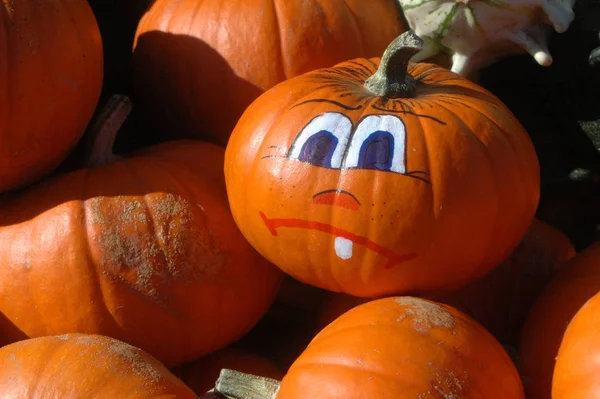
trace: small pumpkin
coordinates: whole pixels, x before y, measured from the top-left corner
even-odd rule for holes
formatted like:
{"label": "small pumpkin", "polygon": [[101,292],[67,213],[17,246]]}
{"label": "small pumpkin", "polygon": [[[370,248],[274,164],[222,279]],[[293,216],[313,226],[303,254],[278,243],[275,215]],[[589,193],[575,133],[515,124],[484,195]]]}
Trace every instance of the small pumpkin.
{"label": "small pumpkin", "polygon": [[280,384],[271,380],[261,380],[264,389],[259,390],[260,384],[249,376],[226,372],[222,373],[216,384],[216,391],[235,398],[244,398],[246,389],[252,388],[256,399],[294,399],[299,398],[340,399],[385,398],[406,399],[433,397],[472,399],[478,398],[495,399],[524,399],[523,389],[516,368],[503,348],[484,328],[464,314],[449,306],[413,297],[391,297],[366,303],[347,312],[316,335],[312,341],[290,368]]}
{"label": "small pumpkin", "polygon": [[351,58],[376,56],[382,52],[390,41],[406,29],[396,0],[268,0],[156,0],[140,22],[135,36],[133,61],[136,98],[154,119],[171,134],[177,133],[186,137],[208,138],[225,145],[238,119],[249,104],[263,92],[282,81],[317,68],[328,67]]}
{"label": "small pumpkin", "polygon": [[598,397],[598,377],[600,370],[598,359],[600,355],[600,340],[598,334],[598,325],[600,325],[600,294],[595,294],[579,309],[569,323],[562,338],[556,360],[552,382],[552,399],[582,399]]}
{"label": "small pumpkin", "polygon": [[328,290],[366,297],[413,292],[429,294],[454,290],[482,276],[503,261],[518,244],[532,221],[539,198],[539,164],[531,140],[514,115],[493,95],[477,85],[435,65],[408,63],[409,58],[421,49],[422,41],[409,31],[394,40],[381,59],[358,59],[287,80],[262,95],[248,108],[236,126],[226,149],[225,172],[228,195],[235,220],[248,241],[267,259],[298,280]]}
{"label": "small pumpkin", "polygon": [[11,398],[44,399],[48,398],[97,399],[112,399],[117,398],[140,399],[162,398],[195,399],[196,397],[190,389],[157,360],[140,349],[118,340],[104,336],[83,334],[69,334],[58,336],[49,336],[25,340],[0,348],[0,398]]}
{"label": "small pumpkin", "polygon": [[199,396],[204,394],[215,387],[215,383],[222,369],[232,369],[247,373],[263,376],[276,379],[282,379],[283,374],[275,365],[265,358],[255,354],[240,349],[228,347],[220,350],[193,362],[181,366],[171,371]]}
{"label": "small pumpkin", "polygon": [[551,396],[553,372],[555,368],[555,361],[566,327],[580,308],[593,296],[600,291],[600,241],[580,252],[559,271],[537,300],[531,310],[521,332],[519,345],[518,366],[523,379],[528,399],[546,399]]}
{"label": "small pumpkin", "polygon": [[0,9],[0,100],[0,193],[25,186],[54,170],[70,152],[83,134],[100,98],[103,76],[103,56],[102,41],[95,17],[86,0],[21,0],[17,1],[4,1]]}
{"label": "small pumpkin", "polygon": [[74,332],[101,334],[122,340],[146,351],[170,367],[193,360],[230,344],[249,330],[269,308],[275,297],[283,274],[263,258],[248,244],[235,225],[228,206],[222,169],[225,149],[214,144],[192,141],[171,142],[148,148],[124,158],[115,158],[111,151],[115,131],[112,116],[98,139],[90,160],[96,166],[55,177],[21,192],[0,198],[0,243],[0,275],[0,329],[11,342],[27,338]]}

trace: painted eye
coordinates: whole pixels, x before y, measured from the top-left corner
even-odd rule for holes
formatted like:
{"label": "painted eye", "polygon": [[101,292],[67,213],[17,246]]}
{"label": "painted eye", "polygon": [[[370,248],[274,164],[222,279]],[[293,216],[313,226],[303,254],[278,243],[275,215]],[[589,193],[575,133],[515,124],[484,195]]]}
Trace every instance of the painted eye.
{"label": "painted eye", "polygon": [[342,159],[352,128],[352,122],[348,117],[342,114],[334,112],[328,112],[316,117],[307,125],[303,129],[294,142],[289,153],[289,158],[312,164],[312,165],[330,168],[341,168]]}
{"label": "painted eye", "polygon": [[390,171],[402,174],[406,173],[405,157],[406,133],[404,124],[400,118],[392,115],[371,115],[364,118],[359,124],[351,139],[345,159],[344,168],[351,168],[372,169]]}

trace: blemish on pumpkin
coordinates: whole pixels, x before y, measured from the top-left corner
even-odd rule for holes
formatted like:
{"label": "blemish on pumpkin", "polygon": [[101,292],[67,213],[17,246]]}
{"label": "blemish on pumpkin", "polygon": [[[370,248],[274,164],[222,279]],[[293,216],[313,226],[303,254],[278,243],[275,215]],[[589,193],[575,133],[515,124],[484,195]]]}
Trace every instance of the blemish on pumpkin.
{"label": "blemish on pumpkin", "polygon": [[126,361],[130,367],[130,370],[135,374],[143,378],[145,382],[149,382],[158,383],[163,379],[160,372],[156,370],[155,366],[149,363],[139,354],[140,350],[128,344],[121,342],[113,342],[108,349],[113,354],[117,355]]}
{"label": "blemish on pumpkin", "polygon": [[[155,300],[165,300],[169,296],[164,294],[174,282],[186,284],[215,276],[223,262],[223,257],[209,226],[202,222],[202,213],[193,214],[192,209],[199,209],[186,198],[172,194],[157,193],[146,195],[144,199],[123,196],[117,197],[99,197],[88,200],[89,208],[88,223],[102,225],[94,230],[93,239],[98,247],[97,252],[100,256],[101,266],[105,269],[102,273],[114,280],[128,285],[141,295],[148,296]],[[116,215],[117,221],[109,220],[108,215]]]}
{"label": "blemish on pumpkin", "polygon": [[467,389],[468,376],[466,372],[462,372],[462,376],[457,374],[455,371],[444,368],[440,370],[434,370],[435,366],[431,363],[429,365],[433,374],[429,382],[429,390],[416,396],[419,399],[423,399],[431,397],[439,397],[445,399],[459,399],[463,397]]}
{"label": "blemish on pumpkin", "polygon": [[422,332],[426,332],[435,327],[447,328],[453,331],[456,326],[456,321],[453,315],[448,312],[441,306],[437,304],[412,297],[401,297],[394,300],[399,304],[406,307],[403,314],[396,321],[401,322],[410,317],[414,328],[418,331]]}

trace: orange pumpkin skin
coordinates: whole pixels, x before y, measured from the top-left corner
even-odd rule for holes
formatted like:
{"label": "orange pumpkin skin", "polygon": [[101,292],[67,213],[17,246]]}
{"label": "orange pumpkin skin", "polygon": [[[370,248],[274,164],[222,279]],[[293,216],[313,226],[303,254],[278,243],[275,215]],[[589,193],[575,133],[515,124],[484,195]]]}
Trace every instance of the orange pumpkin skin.
{"label": "orange pumpkin skin", "polygon": [[[374,297],[394,293],[437,294],[459,288],[485,274],[504,260],[517,245],[531,223],[539,198],[539,166],[533,146],[526,132],[509,110],[494,96],[475,84],[433,64],[410,64],[408,72],[417,80],[416,96],[409,99],[377,97],[364,88],[365,80],[375,73],[379,60],[358,59],[291,79],[278,85],[257,99],[245,112],[233,132],[226,151],[225,172],[229,199],[235,220],[248,241],[270,261],[300,281],[325,289],[365,297]],[[379,161],[365,158],[379,128],[398,144],[393,153],[387,148],[385,170],[374,169]],[[336,138],[338,145],[329,137],[321,148],[321,129]]]}
{"label": "orange pumpkin skin", "polygon": [[318,68],[329,67],[346,60],[358,57],[373,57],[381,54],[390,41],[405,30],[398,3],[393,0],[243,0],[157,0],[141,20],[137,29],[134,45],[134,76],[137,101],[157,118],[157,122],[188,137],[207,137],[225,146],[237,121],[249,104],[263,92],[284,80]]}
{"label": "orange pumpkin skin", "polygon": [[280,380],[284,375],[275,365],[265,358],[243,350],[234,348],[224,348],[196,361],[181,366],[172,372],[199,396],[214,388],[221,370],[225,368],[247,373]]}
{"label": "orange pumpkin skin", "polygon": [[307,398],[336,399],[383,398],[408,399],[432,397],[455,398],[523,399],[524,395],[517,371],[503,348],[485,329],[462,313],[448,306],[412,297],[392,297],[366,303],[347,312],[320,332],[293,364],[282,381],[277,399],[294,399]]}
{"label": "orange pumpkin skin", "polygon": [[100,95],[103,77],[103,53],[101,37],[94,15],[86,0],[21,0],[7,2],[0,10],[0,94],[0,192],[21,188],[55,169],[75,145],[83,133],[93,113]]}
{"label": "orange pumpkin skin", "polygon": [[3,198],[0,207],[0,241],[11,245],[0,246],[0,314],[0,328],[11,342],[19,339],[72,332],[93,333],[115,337],[143,349],[170,367],[196,359],[231,343],[249,330],[267,310],[273,301],[283,274],[263,258],[247,243],[235,225],[228,206],[222,172],[224,149],[212,144],[182,141],[166,143],[140,152],[131,157],[100,168],[78,171],[47,181],[24,192]]}
{"label": "orange pumpkin skin", "polygon": [[141,350],[125,343],[105,336],[80,334],[41,337],[14,343],[0,349],[0,397],[37,399],[56,398],[82,398],[108,399],[121,398],[136,399],[165,398],[192,399],[196,397],[190,389],[157,360]]}
{"label": "orange pumpkin skin", "polygon": [[521,332],[519,347],[518,365],[525,387],[528,399],[546,399],[551,396],[552,386],[552,378],[555,367],[555,360],[567,326],[579,309],[593,296],[600,291],[600,241],[580,252],[560,270],[535,303],[530,312]]}
{"label": "orange pumpkin skin", "polygon": [[552,399],[591,399],[600,397],[600,384],[598,378],[600,367],[598,360],[600,353],[600,338],[598,334],[598,325],[600,325],[600,295],[596,294],[578,310],[566,329],[556,359],[552,382]]}
{"label": "orange pumpkin skin", "polygon": [[521,329],[533,304],[559,269],[575,256],[575,249],[569,240],[562,232],[535,218],[530,228],[514,252],[499,266],[483,277],[457,291],[436,299],[461,310],[480,323],[503,344],[517,346]]}

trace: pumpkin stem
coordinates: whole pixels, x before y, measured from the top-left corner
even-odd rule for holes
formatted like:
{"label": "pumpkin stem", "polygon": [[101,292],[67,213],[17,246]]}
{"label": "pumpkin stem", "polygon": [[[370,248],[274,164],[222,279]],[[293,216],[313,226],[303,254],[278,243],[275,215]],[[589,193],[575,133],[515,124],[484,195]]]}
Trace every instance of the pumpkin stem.
{"label": "pumpkin stem", "polygon": [[416,86],[416,81],[407,71],[409,60],[423,49],[423,40],[412,31],[408,30],[392,41],[385,51],[381,60],[377,72],[366,81],[364,87],[376,95],[391,98],[409,98],[415,96]]}
{"label": "pumpkin stem", "polygon": [[116,137],[119,130],[131,111],[132,107],[132,103],[128,97],[124,95],[113,95],[96,118],[94,123],[90,129],[88,139],[88,151],[86,151],[86,158],[83,165],[88,168],[94,168],[104,166],[123,158],[113,153],[113,148]]}
{"label": "pumpkin stem", "polygon": [[223,395],[228,398],[235,399],[275,399],[279,391],[280,382],[274,379],[252,375],[228,369],[222,369],[219,377],[216,382],[214,391]]}

